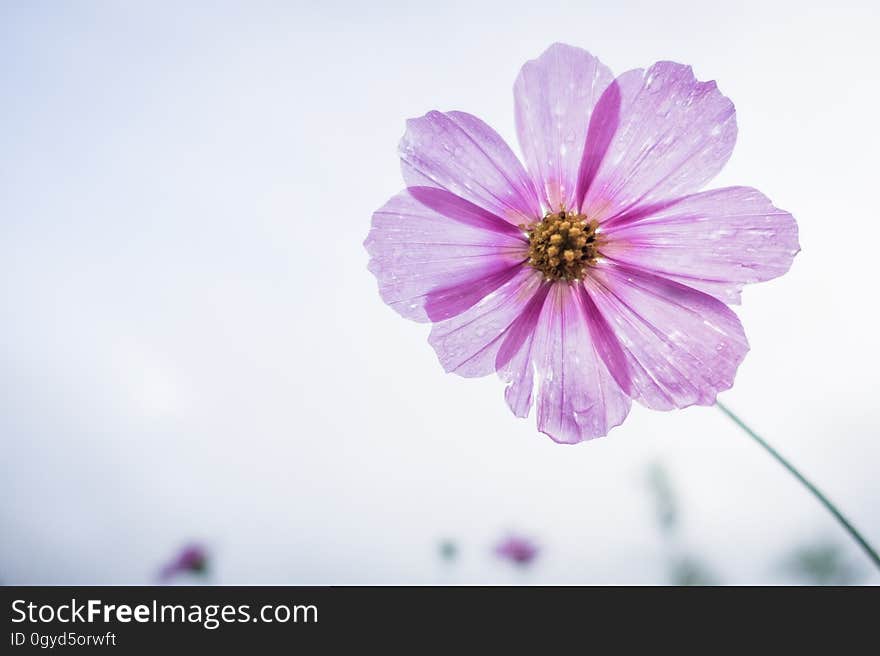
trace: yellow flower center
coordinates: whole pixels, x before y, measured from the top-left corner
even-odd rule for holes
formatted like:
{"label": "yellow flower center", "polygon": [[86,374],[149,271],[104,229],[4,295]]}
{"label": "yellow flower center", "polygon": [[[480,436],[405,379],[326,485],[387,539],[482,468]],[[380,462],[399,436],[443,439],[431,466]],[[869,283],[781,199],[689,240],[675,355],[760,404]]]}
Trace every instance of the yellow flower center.
{"label": "yellow flower center", "polygon": [[600,237],[597,233],[598,223],[587,219],[586,215],[564,210],[546,214],[540,222],[526,226],[520,226],[527,234],[529,242],[529,265],[542,272],[547,280],[564,280],[569,281],[582,279],[587,268],[594,263],[599,254]]}

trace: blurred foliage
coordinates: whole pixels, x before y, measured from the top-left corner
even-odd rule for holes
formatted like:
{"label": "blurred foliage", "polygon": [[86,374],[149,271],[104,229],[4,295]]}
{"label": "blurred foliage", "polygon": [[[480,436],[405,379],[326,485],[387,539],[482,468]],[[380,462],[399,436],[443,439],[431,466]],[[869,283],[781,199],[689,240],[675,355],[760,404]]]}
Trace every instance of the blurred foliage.
{"label": "blurred foliage", "polygon": [[661,529],[665,532],[674,532],[678,521],[677,499],[672,487],[670,478],[665,468],[659,463],[653,463],[648,467],[647,483],[655,502],[655,513]]}
{"label": "blurred foliage", "polygon": [[438,550],[441,558],[445,561],[450,562],[455,560],[458,555],[458,546],[451,540],[443,540],[439,543]]}
{"label": "blurred foliage", "polygon": [[813,544],[802,546],[793,551],[786,560],[785,567],[790,573],[809,584],[816,585],[850,585],[858,582],[863,577],[860,569],[848,561],[843,549],[837,544],[830,542],[818,542]]}
{"label": "blurred foliage", "polygon": [[718,585],[718,580],[706,565],[698,557],[683,550],[679,534],[681,515],[678,498],[667,470],[661,463],[655,462],[648,467],[646,482],[654,502],[654,510],[657,523],[665,538],[671,555],[667,556],[668,575],[670,584],[680,586]]}
{"label": "blurred foliage", "polygon": [[707,586],[718,585],[718,581],[702,562],[692,556],[685,555],[677,559],[673,559],[670,565],[670,577],[672,585],[681,586]]}
{"label": "blurred foliage", "polygon": [[[654,462],[648,468],[645,480],[653,500],[655,518],[667,544],[669,581],[672,585],[683,586],[718,585],[718,579],[699,557],[683,549],[679,535],[682,521],[682,514],[678,498],[668,471],[660,462]],[[785,559],[784,568],[787,573],[810,585],[849,585],[859,582],[864,576],[863,571],[849,560],[844,549],[838,544],[828,541],[819,541],[795,548]]]}

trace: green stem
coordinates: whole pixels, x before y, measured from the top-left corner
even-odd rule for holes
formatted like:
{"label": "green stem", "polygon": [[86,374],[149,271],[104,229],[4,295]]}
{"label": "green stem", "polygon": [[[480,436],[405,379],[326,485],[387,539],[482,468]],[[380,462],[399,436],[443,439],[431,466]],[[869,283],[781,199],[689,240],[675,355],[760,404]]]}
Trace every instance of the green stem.
{"label": "green stem", "polygon": [[821,491],[808,480],[778,452],[746,424],[733,412],[720,402],[716,402],[717,407],[745,432],[750,436],[794,476],[818,499],[860,546],[876,566],[880,569],[880,557],[877,552]]}

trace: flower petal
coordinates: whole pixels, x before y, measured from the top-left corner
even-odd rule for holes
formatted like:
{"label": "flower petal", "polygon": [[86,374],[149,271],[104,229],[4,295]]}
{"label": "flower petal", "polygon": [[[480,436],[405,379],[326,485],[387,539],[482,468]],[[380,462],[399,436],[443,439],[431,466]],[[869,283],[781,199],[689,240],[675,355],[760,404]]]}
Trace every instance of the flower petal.
{"label": "flower petal", "polygon": [[577,202],[582,211],[601,222],[633,208],[695,192],[718,173],[732,152],[737,133],[734,105],[720,93],[715,82],[698,82],[690,67],[672,62],[658,62],[646,71],[639,69],[622,74],[605,91],[592,116],[578,181]]}
{"label": "flower petal", "polygon": [[568,208],[574,207],[576,181],[590,119],[594,106],[606,88],[614,79],[611,70],[587,51],[557,42],[536,59],[528,61],[521,69],[514,86],[515,114],[518,138],[529,171],[539,186],[543,201],[548,209],[559,209],[563,204]]}
{"label": "flower petal", "polygon": [[438,321],[463,312],[510,279],[527,257],[527,243],[519,230],[500,218],[444,190],[433,188],[410,188],[393,197],[373,215],[372,228],[364,244],[371,257],[368,269],[377,277],[381,298],[404,317],[418,321]]}
{"label": "flower petal", "polygon": [[749,348],[739,320],[730,308],[715,298],[674,281],[638,269],[607,263],[594,268],[585,283],[590,296],[617,336],[629,365],[630,394],[649,408],[666,410],[695,404],[708,405],[714,403],[716,394],[732,386],[736,371]]}
{"label": "flower petal", "polygon": [[420,118],[407,120],[407,129],[400,143],[399,150],[403,176],[408,186],[430,186],[445,189],[462,198],[515,225],[532,222],[541,216],[540,204],[533,183],[514,153],[499,135],[481,120],[467,113],[433,111]]}
{"label": "flower petal", "polygon": [[[537,428],[559,443],[574,443],[606,435],[609,430],[623,421],[629,412],[631,400],[611,375],[596,347],[588,320],[588,311],[583,304],[579,285],[555,283],[549,286],[541,307],[531,309],[523,315],[534,329],[530,332],[510,330],[506,339],[513,343],[503,345],[499,352],[498,363],[508,360],[498,371],[508,385],[505,396],[516,416],[526,416],[534,393],[537,398]],[[532,391],[537,382],[537,392]]]}
{"label": "flower petal", "polygon": [[530,300],[541,289],[541,274],[530,267],[524,266],[515,268],[513,276],[489,295],[458,316],[435,324],[430,333],[429,342],[435,350],[444,370],[468,377],[484,376],[495,371],[496,355],[504,340],[504,336],[529,304]]}
{"label": "flower petal", "polygon": [[527,417],[532,406],[532,397],[534,382],[534,368],[532,364],[532,347],[535,331],[547,296],[553,285],[545,283],[538,288],[526,307],[509,329],[497,353],[495,360],[495,368],[508,384],[505,390],[505,398],[514,415],[521,418]]}
{"label": "flower petal", "polygon": [[797,223],[790,214],[773,206],[769,199],[757,190],[746,187],[731,187],[708,191],[681,198],[656,212],[632,223],[611,221],[607,228],[607,244],[601,252],[615,261],[657,273],[714,296],[727,303],[738,303],[743,284],[768,280],[784,274],[790,268],[794,255],[799,251]]}

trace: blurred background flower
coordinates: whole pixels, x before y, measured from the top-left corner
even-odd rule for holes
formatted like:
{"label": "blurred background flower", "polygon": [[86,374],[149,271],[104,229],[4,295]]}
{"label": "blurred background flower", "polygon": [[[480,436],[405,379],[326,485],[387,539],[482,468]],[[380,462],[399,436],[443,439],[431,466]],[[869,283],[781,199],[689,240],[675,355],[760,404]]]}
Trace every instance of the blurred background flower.
{"label": "blurred background flower", "polygon": [[208,573],[208,553],[204,545],[193,543],[185,546],[167,563],[162,567],[159,573],[159,581],[164,582],[169,582],[179,576],[186,574],[194,574],[204,578]]}
{"label": "blurred background flower", "polygon": [[531,565],[537,557],[539,553],[539,547],[530,539],[520,535],[511,534],[502,539],[495,547],[494,553],[501,558],[509,561],[519,566],[525,567]]}

